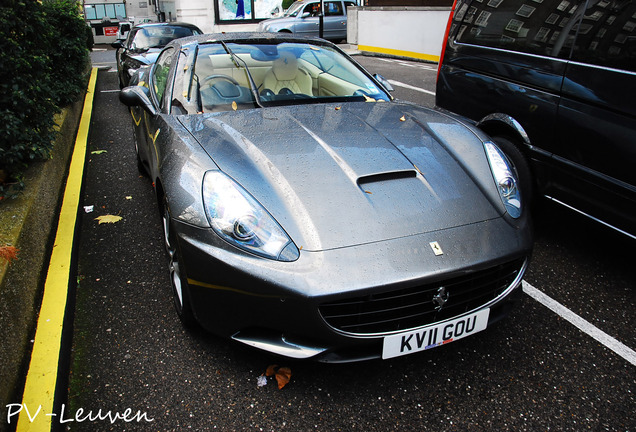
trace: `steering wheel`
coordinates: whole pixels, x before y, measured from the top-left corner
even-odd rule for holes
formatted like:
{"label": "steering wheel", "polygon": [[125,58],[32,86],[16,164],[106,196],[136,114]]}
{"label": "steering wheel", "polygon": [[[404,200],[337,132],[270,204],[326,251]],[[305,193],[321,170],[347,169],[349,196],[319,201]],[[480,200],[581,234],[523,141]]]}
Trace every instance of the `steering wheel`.
{"label": "steering wheel", "polygon": [[215,79],[219,79],[227,81],[236,86],[240,86],[240,84],[232,77],[227,75],[221,74],[212,74],[214,75],[207,76],[203,81],[204,84],[210,81]]}

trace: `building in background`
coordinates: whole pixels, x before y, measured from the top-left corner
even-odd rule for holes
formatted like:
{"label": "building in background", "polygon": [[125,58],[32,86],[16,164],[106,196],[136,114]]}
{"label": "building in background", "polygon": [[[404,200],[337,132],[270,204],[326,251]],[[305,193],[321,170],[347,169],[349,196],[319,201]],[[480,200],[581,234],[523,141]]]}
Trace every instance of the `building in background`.
{"label": "building in background", "polygon": [[[453,0],[357,0],[358,7],[348,8],[347,42],[363,52],[435,62],[439,60],[445,28]],[[260,21],[280,15],[289,4],[289,0],[82,0],[86,19],[93,29],[96,43],[111,43],[116,39],[119,22],[178,21],[194,24],[206,33],[248,31],[256,31]]]}
{"label": "building in background", "polygon": [[205,32],[251,31],[256,29],[258,22],[268,18],[283,15],[283,0],[127,0],[83,0],[82,5],[85,18],[93,30],[96,43],[110,43],[116,39],[119,23],[124,22],[138,23],[147,22],[183,21],[197,25]]}

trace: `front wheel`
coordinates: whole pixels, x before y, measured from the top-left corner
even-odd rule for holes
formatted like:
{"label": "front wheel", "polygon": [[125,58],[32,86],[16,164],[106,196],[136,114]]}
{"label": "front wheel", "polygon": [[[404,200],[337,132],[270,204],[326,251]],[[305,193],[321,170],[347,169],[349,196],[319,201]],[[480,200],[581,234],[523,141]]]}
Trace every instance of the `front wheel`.
{"label": "front wheel", "polygon": [[136,134],[135,134],[134,138],[135,146],[135,150],[137,163],[137,167],[139,174],[145,176],[147,173],[146,169],[143,163],[139,153],[139,149],[138,142]]}
{"label": "front wheel", "polygon": [[167,201],[164,196],[163,202],[162,219],[165,246],[169,259],[169,267],[172,289],[174,306],[178,316],[182,322],[184,326],[191,328],[197,324],[192,310],[187,279],[180,260],[180,253],[173,227]]}

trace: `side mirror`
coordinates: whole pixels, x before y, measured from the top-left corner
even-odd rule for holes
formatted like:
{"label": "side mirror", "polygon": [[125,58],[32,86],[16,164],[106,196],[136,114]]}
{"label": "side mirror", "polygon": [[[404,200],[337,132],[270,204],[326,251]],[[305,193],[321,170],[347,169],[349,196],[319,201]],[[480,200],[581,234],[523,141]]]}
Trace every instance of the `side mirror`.
{"label": "side mirror", "polygon": [[390,84],[386,78],[379,74],[374,74],[373,76],[388,92],[392,92],[395,90],[394,89],[391,84]]}
{"label": "side mirror", "polygon": [[306,18],[311,16],[310,12],[303,12],[301,16],[302,19]]}
{"label": "side mirror", "polygon": [[116,48],[114,49],[119,49],[124,48],[124,43],[123,45],[124,40],[121,40],[119,39],[111,43],[111,47]]}
{"label": "side mirror", "polygon": [[130,86],[122,89],[119,95],[119,98],[122,103],[130,107],[136,106],[144,109],[152,115],[156,115],[158,112],[151,101],[148,88],[143,86]]}

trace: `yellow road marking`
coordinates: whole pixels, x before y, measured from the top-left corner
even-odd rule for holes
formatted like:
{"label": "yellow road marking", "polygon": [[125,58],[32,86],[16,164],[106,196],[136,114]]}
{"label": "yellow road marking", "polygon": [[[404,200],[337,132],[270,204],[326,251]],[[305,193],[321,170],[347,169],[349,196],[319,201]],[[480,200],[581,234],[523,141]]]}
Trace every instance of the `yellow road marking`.
{"label": "yellow road marking", "polygon": [[25,408],[20,411],[16,432],[37,431],[50,431],[53,417],[45,414],[53,413],[53,405],[58,371],[64,315],[67,301],[73,243],[85,160],[86,149],[98,69],[93,67],[89,82],[64,194],[55,241],[50,260],[30,363],[21,404],[28,409],[32,417],[41,405],[39,413],[34,419],[30,418]]}
{"label": "yellow road marking", "polygon": [[412,58],[429,61],[435,62],[439,62],[440,58],[438,55],[434,55],[415,52],[407,51],[385,48],[369,46],[362,45],[358,45],[358,50],[363,51],[392,55],[401,57]]}

